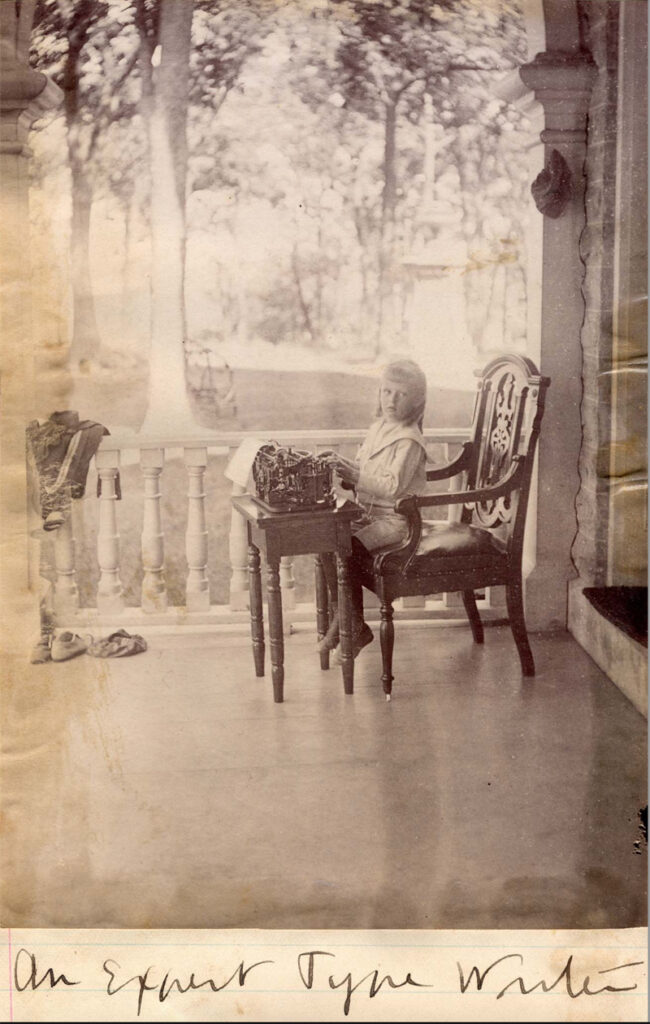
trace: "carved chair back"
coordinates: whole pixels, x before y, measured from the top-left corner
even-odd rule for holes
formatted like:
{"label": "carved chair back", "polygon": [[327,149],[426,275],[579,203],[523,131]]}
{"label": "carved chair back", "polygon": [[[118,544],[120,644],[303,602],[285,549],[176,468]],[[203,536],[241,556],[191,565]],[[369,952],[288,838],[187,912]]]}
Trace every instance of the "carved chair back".
{"label": "carved chair back", "polygon": [[467,490],[478,490],[498,484],[520,462],[517,487],[497,498],[469,503],[462,508],[461,522],[495,530],[506,544],[511,558],[521,553],[527,506],[535,452],[549,379],[541,376],[532,361],[523,356],[509,355],[496,358],[485,367],[478,382],[473,419],[473,437],[470,460],[466,473]]}

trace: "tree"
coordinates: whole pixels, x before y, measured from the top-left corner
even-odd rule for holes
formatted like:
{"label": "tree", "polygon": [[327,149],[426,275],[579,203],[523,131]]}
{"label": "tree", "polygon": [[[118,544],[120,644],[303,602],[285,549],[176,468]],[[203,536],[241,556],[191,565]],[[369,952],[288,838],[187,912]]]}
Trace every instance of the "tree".
{"label": "tree", "polygon": [[[411,245],[423,200],[423,129],[425,97],[434,98],[435,119],[445,127],[437,163],[438,188],[450,189],[460,215],[463,208],[455,162],[466,162],[456,127],[473,118],[485,138],[467,154],[482,186],[481,152],[493,159],[503,118],[490,102],[490,72],[465,71],[480,66],[495,68],[511,59],[517,26],[505,46],[487,46],[485,40],[500,43],[504,28],[490,32],[485,13],[467,10],[462,26],[452,20],[425,41],[439,48],[439,62],[415,60],[412,46],[404,44],[405,56],[395,48],[393,78],[405,87],[396,109],[392,158],[386,175],[385,123],[380,98],[351,71],[347,80],[341,66],[341,48],[355,28],[352,17],[300,15],[289,5],[273,21],[273,33],[243,70],[233,99],[215,125],[209,106],[190,115],[192,184],[203,194],[193,227],[204,232],[207,210],[214,233],[223,230],[232,254],[219,265],[221,301],[233,319],[231,327],[243,341],[252,335],[272,342],[286,337],[313,346],[344,346],[348,340],[366,352],[370,326],[376,327],[382,284],[386,286],[400,328],[407,285],[400,268],[400,249]],[[273,228],[273,256],[262,271],[257,259],[255,274],[233,272],[248,210],[260,203],[260,214]],[[390,260],[385,280],[381,281],[382,231],[386,232],[387,209],[390,213]],[[465,204],[474,215],[478,201]],[[496,197],[496,182],[489,194]]]}
{"label": "tree", "polygon": [[455,73],[484,69],[496,71],[513,64],[512,56],[484,43],[488,22],[495,19],[495,4],[486,4],[485,13],[478,11],[475,3],[464,0],[440,0],[433,4],[428,0],[334,0],[329,12],[338,19],[341,36],[332,81],[338,84],[347,105],[382,124],[384,137],[382,171],[383,182],[380,226],[377,349],[399,333],[399,319],[394,303],[394,258],[396,215],[398,200],[397,155],[397,132],[400,117],[414,122],[420,117],[424,95],[429,94],[437,105],[453,91],[452,78]]}
{"label": "tree", "polygon": [[99,191],[117,196],[124,209],[126,251],[133,199],[142,196],[142,179],[149,180],[149,195],[143,211],[151,232],[152,254],[151,380],[148,425],[163,412],[167,423],[171,382],[178,391],[174,404],[179,420],[189,417],[189,401],[182,391],[185,330],[183,292],[188,149],[187,140],[188,108],[209,110],[212,120],[235,83],[248,57],[258,49],[262,15],[276,7],[270,0],[259,0],[247,5],[225,0],[129,0],[39,0],[32,42],[33,61],[64,88],[71,203],[71,280],[73,299],[71,364],[83,366],[98,355],[100,347],[90,269],[89,238],[92,204]]}
{"label": "tree", "polygon": [[[507,132],[519,123],[490,93],[491,72],[521,61],[513,0],[450,0],[437,4],[415,0],[339,0],[306,8],[295,0],[105,0],[109,13],[92,24],[81,52],[76,144],[91,155],[81,162],[100,214],[107,194],[117,197],[125,213],[125,239],[132,210],[140,247],[151,239],[153,274],[130,275],[141,290],[152,284],[151,367],[147,429],[170,428],[172,411],[180,432],[191,414],[185,388],[183,346],[199,334],[226,343],[236,335],[240,344],[286,340],[367,354],[369,338],[378,352],[399,336],[408,283],[400,262],[423,223],[424,182],[423,135],[432,118],[444,128],[436,159],[436,190],[458,209],[471,251],[493,248],[497,267],[499,238],[517,235],[517,216],[508,197],[510,167],[515,168],[517,198],[524,187],[517,145],[506,151]],[[473,275],[471,265],[463,281],[477,309],[496,303],[497,289],[482,285],[491,272]],[[58,34],[48,41],[55,62],[67,56],[69,41]],[[185,288],[206,298],[185,310]]]}
{"label": "tree", "polygon": [[337,0],[333,9],[347,16],[340,19],[341,40],[337,53],[340,87],[347,104],[382,123],[384,136],[382,173],[383,177],[380,229],[377,333],[377,348],[381,347],[386,337],[395,333],[396,323],[392,303],[393,291],[392,272],[397,192],[396,159],[396,137],[399,108],[408,92],[417,85],[421,89],[434,70],[439,72],[444,66],[445,54],[441,46],[436,46],[434,33],[443,23],[439,15],[450,5],[447,0],[436,6],[411,0],[396,4],[388,0],[368,4],[361,0]]}
{"label": "tree", "polygon": [[189,90],[189,68],[193,6],[192,0],[162,0],[157,4],[142,0],[135,0],[134,19],[139,35],[138,64],[141,82],[140,108],[148,135],[151,191],[150,207],[152,255],[151,287],[152,293],[151,340],[148,401],[142,430],[146,432],[183,433],[191,426],[193,417],[185,383],[184,338],[185,334],[184,280],[185,226],[185,202],[187,159],[186,127]]}
{"label": "tree", "polygon": [[101,343],[97,326],[90,270],[89,236],[93,189],[92,174],[89,167],[102,126],[96,103],[90,100],[82,85],[85,50],[94,30],[107,14],[109,4],[88,0],[39,0],[35,14],[32,47],[34,65],[51,74],[63,91],[71,185],[71,255],[73,315],[70,361],[72,365],[83,366],[96,357]]}
{"label": "tree", "polygon": [[186,198],[188,183],[188,113],[191,104],[210,108],[212,119],[236,82],[247,59],[257,50],[260,25],[259,14],[273,7],[261,0],[250,8],[231,0],[197,0],[196,9],[193,0],[135,0],[135,22],[140,39],[138,65],[141,78],[141,112],[148,129],[151,183],[152,280],[152,332],[149,397],[143,431],[186,429],[193,418],[185,384],[184,344],[186,336],[185,295]]}

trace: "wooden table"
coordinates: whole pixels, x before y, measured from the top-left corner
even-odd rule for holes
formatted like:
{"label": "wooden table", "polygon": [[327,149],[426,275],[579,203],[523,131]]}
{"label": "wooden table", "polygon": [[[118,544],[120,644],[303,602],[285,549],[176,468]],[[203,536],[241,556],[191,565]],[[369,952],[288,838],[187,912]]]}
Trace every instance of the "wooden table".
{"label": "wooden table", "polygon": [[[305,554],[317,555],[316,587],[317,601],[317,627],[319,639],[326,633],[329,624],[328,593],[319,557],[323,552],[335,552],[337,561],[338,597],[341,662],[345,694],[353,694],[353,669],[350,590],[347,558],[351,551],[351,521],[359,515],[359,508],[350,501],[340,508],[318,511],[268,512],[250,495],[232,496],[232,505],[246,519],[248,531],[251,632],[255,670],[258,677],[264,676],[265,649],[261,577],[260,549],[264,554],[267,570],[267,587],[270,646],[274,702],[283,702],[284,666],[284,644],[280,579],[280,560],[282,556]],[[321,668],[329,668],[329,653],[320,655]]]}

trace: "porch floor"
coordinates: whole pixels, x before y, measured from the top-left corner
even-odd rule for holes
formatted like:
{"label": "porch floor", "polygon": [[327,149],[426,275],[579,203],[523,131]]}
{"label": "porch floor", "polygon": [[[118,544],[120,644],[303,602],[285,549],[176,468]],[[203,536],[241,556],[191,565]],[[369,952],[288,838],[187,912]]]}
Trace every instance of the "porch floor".
{"label": "porch floor", "polygon": [[17,927],[512,928],[591,928],[644,924],[646,855],[637,817],[645,796],[645,721],[567,634],[532,638],[539,675],[524,682],[508,628],[489,628],[483,649],[473,645],[467,628],[399,625],[396,631],[394,699],[386,704],[381,693],[378,638],[356,661],[355,695],[345,697],[338,668],[321,673],[312,635],[298,633],[286,642],[285,704],[273,704],[270,677],[255,679],[247,636],[150,634],[148,652],[130,659],[101,662],[85,656],[63,664],[36,666],[14,663],[6,699],[5,835],[11,836],[11,850],[5,846],[3,924]]}

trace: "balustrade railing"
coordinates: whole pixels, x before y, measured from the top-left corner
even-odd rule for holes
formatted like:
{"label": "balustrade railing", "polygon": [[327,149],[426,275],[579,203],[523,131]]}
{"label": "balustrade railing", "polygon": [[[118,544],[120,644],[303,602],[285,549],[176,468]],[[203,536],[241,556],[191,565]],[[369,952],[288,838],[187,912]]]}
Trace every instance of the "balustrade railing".
{"label": "balustrade railing", "polygon": [[[222,515],[230,516],[230,526],[219,533],[227,539],[218,552],[212,550],[209,522],[211,512],[206,495],[206,475],[212,459],[221,459],[223,467],[247,433],[220,433],[192,439],[164,438],[143,439],[116,435],[104,437],[95,459],[99,496],[95,499],[90,481],[83,507],[83,517],[96,517],[96,562],[99,574],[93,596],[92,572],[87,565],[82,570],[89,579],[77,581],[74,524],[78,516],[71,515],[54,539],[54,606],[59,623],[74,621],[85,615],[105,619],[128,618],[135,606],[125,604],[119,534],[120,477],[126,467],[139,467],[142,514],[140,549],[142,582],[137,613],[155,622],[178,621],[247,621],[249,571],[246,524],[224,495],[243,492],[243,488],[226,480],[221,469],[214,479],[224,492],[220,504]],[[273,431],[273,440],[317,453],[330,447],[352,457],[364,436],[364,430],[314,430],[301,432]],[[166,542],[184,530],[184,600],[170,605],[165,564]],[[450,462],[469,435],[465,429],[427,429],[424,433],[431,463]],[[315,614],[313,587],[310,601],[297,606],[293,560],[283,557],[280,572],[284,607],[289,619]],[[457,595],[438,595],[436,599],[412,598],[403,600],[402,615],[453,617]],[[212,600],[210,593],[210,558],[223,558],[227,547],[230,576],[227,600]],[[166,493],[166,467],[181,464],[186,491],[181,499],[175,486]],[[488,591],[481,601],[484,607],[496,604]],[[458,477],[447,482],[450,491],[459,485]],[[450,518],[457,517],[461,508],[451,506]],[[80,589],[87,597],[80,603]]]}

